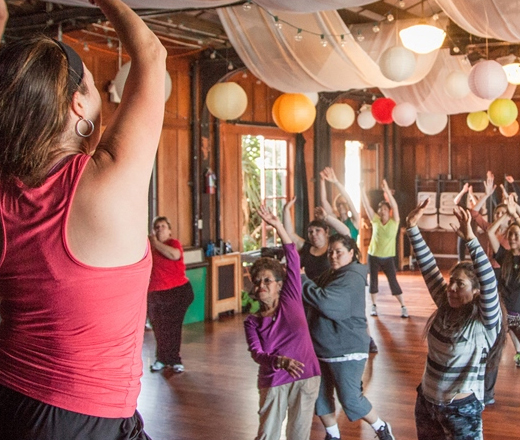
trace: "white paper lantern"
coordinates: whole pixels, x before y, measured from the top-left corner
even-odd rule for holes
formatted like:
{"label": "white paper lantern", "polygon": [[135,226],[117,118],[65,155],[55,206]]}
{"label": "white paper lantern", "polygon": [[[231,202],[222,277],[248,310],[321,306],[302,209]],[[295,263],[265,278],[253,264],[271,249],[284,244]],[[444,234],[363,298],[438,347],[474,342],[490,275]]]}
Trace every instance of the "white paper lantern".
{"label": "white paper lantern", "polygon": [[[129,72],[131,65],[131,61],[121,66],[113,81],[113,85],[116,93],[115,98],[112,102],[120,102],[123,92],[124,86],[126,82]],[[170,75],[166,70],[165,83],[165,102],[167,101],[171,93],[172,87],[172,81]]]}
{"label": "white paper lantern", "polygon": [[234,82],[226,82],[222,83],[218,83],[211,87],[206,97],[206,104],[210,113],[217,118],[224,120],[233,120],[239,118],[246,110],[248,101],[246,92],[244,90],[241,86]]}
{"label": "white paper lantern", "polygon": [[468,79],[469,89],[478,97],[485,99],[492,100],[501,96],[505,91],[508,85],[507,76],[502,66],[497,62],[493,60],[485,60],[476,64],[471,70]]}
{"label": "white paper lantern", "polygon": [[420,131],[425,134],[430,135],[435,135],[443,131],[447,124],[448,120],[448,116],[444,114],[422,113],[418,113],[417,116],[416,124]]}
{"label": "white paper lantern", "polygon": [[394,122],[398,125],[402,127],[407,127],[412,125],[416,121],[417,115],[417,110],[412,104],[405,102],[406,103],[397,104],[392,111],[392,115]]}
{"label": "white paper lantern", "polygon": [[446,93],[452,98],[456,99],[460,99],[466,97],[471,91],[469,87],[468,80],[468,75],[462,71],[451,71],[446,78],[444,86]]}
{"label": "white paper lantern", "polygon": [[416,61],[415,54],[411,51],[401,46],[395,46],[385,50],[381,56],[379,62],[379,66],[382,74],[389,79],[398,82],[406,80],[412,76],[416,67]]}
{"label": "white paper lantern", "polygon": [[302,93],[306,96],[311,100],[314,106],[316,106],[319,101],[319,94],[316,92],[309,92],[307,93]]}
{"label": "white paper lantern", "polygon": [[370,129],[376,124],[376,121],[373,116],[371,112],[370,108],[366,108],[362,110],[361,111],[357,118],[357,122],[360,127],[365,130]]}
{"label": "white paper lantern", "polygon": [[326,115],[326,119],[329,125],[333,128],[342,130],[349,128],[353,123],[355,119],[355,113],[351,106],[347,104],[337,103],[331,105],[327,110]]}

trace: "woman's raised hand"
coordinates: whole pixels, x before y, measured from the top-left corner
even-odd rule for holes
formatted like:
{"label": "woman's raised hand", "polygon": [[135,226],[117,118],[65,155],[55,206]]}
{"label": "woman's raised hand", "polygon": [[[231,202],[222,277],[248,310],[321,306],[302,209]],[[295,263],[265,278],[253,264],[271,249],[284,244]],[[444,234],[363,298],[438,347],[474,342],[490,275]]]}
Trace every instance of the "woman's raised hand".
{"label": "woman's raised hand", "polygon": [[322,207],[315,207],[314,214],[314,218],[318,220],[325,221],[326,218],[328,214],[327,213]]}
{"label": "woman's raised hand", "polygon": [[276,228],[277,227],[281,225],[281,221],[279,220],[277,216],[272,213],[271,210],[264,205],[262,205],[257,209],[257,214],[268,224]]}
{"label": "woman's raised hand", "polygon": [[406,219],[406,223],[408,228],[414,227],[422,216],[424,212],[424,209],[428,206],[430,199],[429,197],[428,197],[409,213]]}
{"label": "woman's raised hand", "polygon": [[460,237],[467,242],[471,240],[475,237],[471,224],[472,219],[469,210],[458,206],[453,209],[454,214],[459,222],[459,227],[457,228],[455,224],[450,224],[455,233]]}
{"label": "woman's raised hand", "polygon": [[292,208],[292,207],[295,203],[297,199],[296,196],[295,196],[284,205],[283,209],[286,210],[286,209],[288,210]]}
{"label": "woman's raised hand", "polygon": [[337,178],[334,171],[331,167],[327,167],[323,169],[320,174],[326,180],[333,183],[337,182],[338,179]]}

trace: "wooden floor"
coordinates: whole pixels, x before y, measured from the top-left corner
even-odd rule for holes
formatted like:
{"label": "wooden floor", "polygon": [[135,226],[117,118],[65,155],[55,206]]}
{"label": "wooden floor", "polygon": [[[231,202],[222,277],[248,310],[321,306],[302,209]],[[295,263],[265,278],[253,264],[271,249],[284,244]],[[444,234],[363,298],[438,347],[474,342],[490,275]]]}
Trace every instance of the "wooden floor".
{"label": "wooden floor", "polygon": [[[244,315],[223,318],[219,321],[185,325],[182,354],[186,372],[177,375],[169,372],[151,374],[148,367],[154,360],[155,343],[152,332],[146,332],[143,356],[145,368],[138,408],[144,419],[147,433],[155,440],[250,440],[254,439],[258,425],[258,394],[256,386],[257,365],[250,358],[245,341],[242,323]],[[370,355],[364,377],[365,393],[381,417],[390,422],[397,440],[416,439],[413,411],[417,386],[422,375],[426,354],[422,333],[427,318],[435,308],[418,273],[403,272],[399,277],[410,316],[409,320],[400,318],[398,302],[390,295],[384,276],[380,276],[379,317],[368,317],[371,334],[379,346],[379,353]],[[514,349],[508,339],[501,362],[496,392],[496,404],[485,408],[483,417],[485,438],[491,440],[502,440],[520,438],[517,427],[520,399],[520,368],[516,368],[513,361]],[[349,422],[343,412],[337,412],[343,440],[366,440],[375,438],[373,430],[364,422]],[[322,440],[325,435],[321,423],[314,417],[311,440]]]}

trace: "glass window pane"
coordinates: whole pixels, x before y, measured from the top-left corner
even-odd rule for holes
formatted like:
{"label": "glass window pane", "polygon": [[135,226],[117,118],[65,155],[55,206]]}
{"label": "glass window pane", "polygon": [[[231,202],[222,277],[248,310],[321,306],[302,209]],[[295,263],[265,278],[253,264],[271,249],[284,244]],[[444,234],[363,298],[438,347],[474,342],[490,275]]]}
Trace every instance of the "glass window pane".
{"label": "glass window pane", "polygon": [[287,168],[287,145],[286,141],[281,140],[277,140],[276,143],[276,149],[275,147],[276,155],[275,166],[278,168]]}
{"label": "glass window pane", "polygon": [[265,170],[265,197],[280,197],[286,196],[287,178],[287,170]]}

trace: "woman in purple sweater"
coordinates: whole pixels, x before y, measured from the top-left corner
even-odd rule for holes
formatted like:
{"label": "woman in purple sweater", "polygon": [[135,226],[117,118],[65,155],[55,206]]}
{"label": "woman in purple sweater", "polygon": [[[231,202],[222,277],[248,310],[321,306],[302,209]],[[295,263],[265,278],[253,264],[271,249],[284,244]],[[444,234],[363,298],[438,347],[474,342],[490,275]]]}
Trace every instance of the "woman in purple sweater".
{"label": "woman in purple sweater", "polygon": [[256,440],[276,440],[280,438],[282,424],[287,414],[286,440],[305,440],[309,438],[315,402],[320,384],[320,373],[319,364],[314,351],[303,307],[301,288],[299,256],[294,245],[280,220],[265,207],[261,207],[257,213],[266,223],[275,228],[282,242],[286,259],[286,271],[277,260],[270,258],[261,258],[255,262],[251,269],[251,276],[254,285],[251,295],[261,303],[259,312],[248,316],[244,323],[247,342],[252,358],[259,364],[258,383],[260,402],[259,412],[260,424]]}

